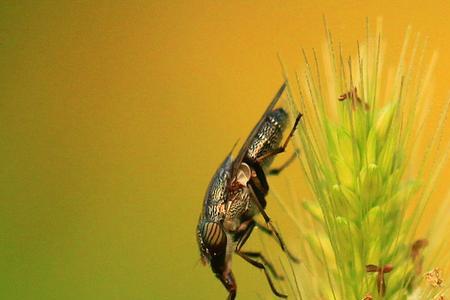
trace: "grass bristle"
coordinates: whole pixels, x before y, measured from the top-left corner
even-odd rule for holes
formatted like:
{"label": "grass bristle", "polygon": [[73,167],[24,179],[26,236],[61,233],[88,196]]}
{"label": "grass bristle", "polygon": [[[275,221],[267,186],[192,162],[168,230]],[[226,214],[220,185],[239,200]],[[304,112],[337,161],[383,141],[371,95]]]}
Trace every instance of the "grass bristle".
{"label": "grass bristle", "polygon": [[444,281],[449,259],[446,246],[448,226],[441,221],[448,219],[449,197],[442,199],[444,207],[431,225],[424,229],[422,219],[447,161],[450,149],[443,138],[450,102],[446,104],[431,134],[427,129],[433,104],[430,84],[436,56],[428,53],[426,41],[408,29],[395,72],[383,65],[384,47],[380,28],[372,35],[367,25],[367,35],[362,42],[358,42],[353,55],[346,56],[344,50],[334,41],[330,32],[326,28],[326,46],[321,59],[318,51],[303,51],[304,69],[293,78],[289,78],[288,97],[294,114],[298,110],[303,113],[302,123],[294,138],[304,179],[308,182],[311,198],[300,200],[302,209],[296,214],[286,203],[281,203],[297,227],[304,244],[299,247],[303,264],[293,267],[291,279],[297,282],[291,286],[297,299],[394,299],[437,299],[445,294],[445,285],[433,286],[426,274],[438,268]]}

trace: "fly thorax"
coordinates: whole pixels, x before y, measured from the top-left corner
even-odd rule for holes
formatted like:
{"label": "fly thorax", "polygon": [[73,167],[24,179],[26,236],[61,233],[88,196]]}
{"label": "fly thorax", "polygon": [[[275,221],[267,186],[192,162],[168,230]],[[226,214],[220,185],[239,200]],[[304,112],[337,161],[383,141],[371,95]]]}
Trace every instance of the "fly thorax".
{"label": "fly thorax", "polygon": [[249,195],[249,191],[247,187],[246,186],[238,189],[234,191],[233,192],[230,196],[230,200],[227,204],[225,215],[225,219],[227,220],[239,218],[246,212],[249,206],[250,199]]}
{"label": "fly thorax", "polygon": [[210,205],[206,208],[206,215],[208,220],[216,223],[222,220],[224,215],[225,215],[225,205],[223,201],[210,201]]}

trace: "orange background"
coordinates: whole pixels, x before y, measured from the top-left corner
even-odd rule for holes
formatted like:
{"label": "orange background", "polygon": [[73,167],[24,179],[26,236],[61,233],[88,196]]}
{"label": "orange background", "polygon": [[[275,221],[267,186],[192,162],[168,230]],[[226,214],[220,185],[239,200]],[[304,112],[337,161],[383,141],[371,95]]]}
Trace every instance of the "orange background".
{"label": "orange background", "polygon": [[[245,137],[282,81],[281,69],[277,56],[278,52],[290,70],[295,70],[301,62],[300,49],[321,48],[324,38],[323,15],[337,40],[353,51],[357,39],[364,39],[366,16],[373,25],[379,16],[383,17],[384,36],[387,47],[387,64],[396,60],[407,25],[430,38],[430,49],[439,49],[440,57],[435,75],[436,101],[443,101],[449,92],[450,48],[450,1],[305,1],[195,1],[163,1],[124,3],[113,1],[77,2],[29,2],[0,4],[0,197],[0,299],[225,299],[225,292],[208,268],[200,266],[194,232],[205,189],[214,170],[237,139]],[[241,299],[255,299],[258,293],[269,298],[270,292],[261,273],[235,258],[235,269]],[[268,205],[288,236],[294,235],[292,226],[284,223],[278,206]]]}

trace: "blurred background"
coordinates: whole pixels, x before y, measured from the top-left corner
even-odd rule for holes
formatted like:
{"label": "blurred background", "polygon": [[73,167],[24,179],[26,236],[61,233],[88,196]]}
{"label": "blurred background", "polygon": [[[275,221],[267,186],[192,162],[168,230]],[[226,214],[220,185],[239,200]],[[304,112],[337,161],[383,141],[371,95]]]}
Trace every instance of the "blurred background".
{"label": "blurred background", "polygon": [[[47,1],[1,1],[0,11],[0,299],[225,299],[226,293],[209,269],[200,265],[195,236],[195,228],[206,187],[216,168],[238,138],[245,138],[283,80],[278,53],[291,71],[297,69],[301,61],[301,49],[321,48],[325,39],[323,21],[325,16],[336,40],[340,40],[344,48],[354,51],[357,41],[364,38],[366,18],[375,26],[377,17],[382,17],[387,51],[385,63],[396,62],[407,25],[429,37],[429,48],[439,50],[440,56],[435,74],[435,101],[444,101],[450,89],[448,70],[450,66],[450,3],[446,1],[226,1],[142,1],[130,3],[115,1]],[[236,258],[233,266],[238,282],[240,299],[267,298],[271,295],[263,274]],[[284,217],[278,204],[271,202],[269,210],[294,249],[297,241],[294,228]],[[274,186],[284,190],[287,176],[296,184],[296,165],[274,181]],[[256,234],[249,243],[250,248],[273,242]]]}

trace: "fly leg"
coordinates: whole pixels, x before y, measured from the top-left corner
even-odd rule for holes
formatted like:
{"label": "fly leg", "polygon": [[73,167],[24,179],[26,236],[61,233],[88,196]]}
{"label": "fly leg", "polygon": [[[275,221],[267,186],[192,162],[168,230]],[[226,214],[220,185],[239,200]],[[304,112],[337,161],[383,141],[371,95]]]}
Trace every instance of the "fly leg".
{"label": "fly leg", "polygon": [[265,211],[261,203],[265,203],[264,195],[258,190],[253,182],[249,180],[249,190],[253,195],[252,199],[253,199],[256,206],[260,212],[264,219],[268,227],[266,232],[271,235],[274,235],[277,241],[281,248],[288,256],[292,261],[297,263],[300,261],[288,251],[286,245],[282,239],[280,234],[273,225],[270,218]]}
{"label": "fly leg", "polygon": [[281,298],[287,298],[287,295],[281,293],[276,290],[265,266],[265,265],[251,258],[244,252],[239,252],[237,251],[236,253],[245,260],[254,266],[264,271],[266,277],[272,291],[275,295]]}
{"label": "fly leg", "polygon": [[267,152],[264,154],[256,158],[256,161],[261,164],[264,160],[268,158],[284,152],[297,127],[302,115],[303,114],[299,113],[296,118],[294,124],[294,125],[291,130],[283,145],[282,146]]}
{"label": "fly leg", "polygon": [[[277,291],[269,274],[270,271],[273,275],[278,278],[283,277],[276,273],[273,267],[264,257],[261,253],[257,252],[251,252],[241,251],[242,246],[243,246],[249,237],[255,225],[255,221],[252,221],[245,230],[239,238],[235,251],[237,254],[252,265],[258,268],[263,270],[267,280],[273,293],[277,296],[283,298],[287,298],[287,296]],[[256,258],[260,258],[262,262],[260,262],[252,258],[252,257]]]}
{"label": "fly leg", "polygon": [[282,275],[278,274],[273,265],[264,257],[262,253],[259,252],[241,251],[241,249],[251,234],[254,228],[257,223],[253,220],[251,220],[251,221],[240,235],[238,239],[236,247],[236,251],[244,254],[252,258],[259,258],[273,276],[275,278],[281,280],[285,279]]}
{"label": "fly leg", "polygon": [[[255,222],[255,225],[264,233],[269,235],[275,238],[278,243],[279,241],[277,237],[277,234],[273,234],[275,233],[269,228],[268,228],[262,224]],[[284,250],[290,260],[295,263],[299,263],[300,261],[297,257],[290,252],[285,245],[281,245],[280,243],[280,247],[283,249],[284,246]],[[278,236],[280,237],[281,240],[281,236],[278,232]]]}
{"label": "fly leg", "polygon": [[262,263],[269,271],[273,276],[276,279],[280,280],[284,280],[284,276],[280,274],[277,273],[274,267],[265,257],[261,252],[249,251],[240,251],[240,253],[244,254],[249,257],[252,258],[259,259]]}
{"label": "fly leg", "polygon": [[282,171],[294,161],[296,157],[296,153],[293,153],[290,158],[284,163],[281,166],[277,168],[273,168],[269,170],[268,175],[278,175]]}

